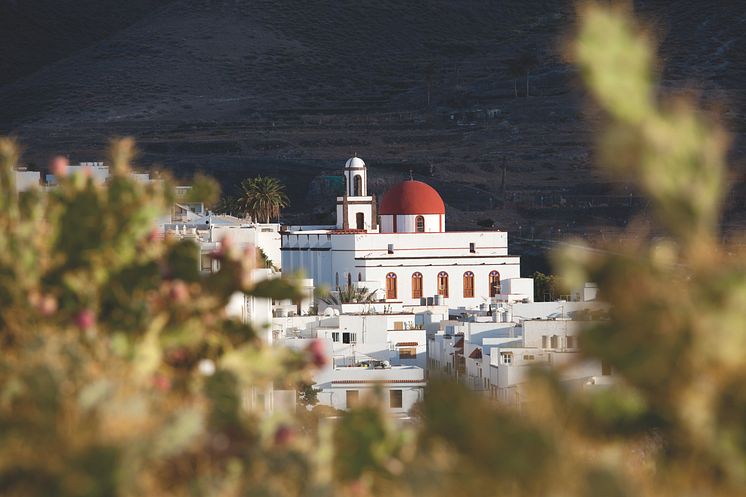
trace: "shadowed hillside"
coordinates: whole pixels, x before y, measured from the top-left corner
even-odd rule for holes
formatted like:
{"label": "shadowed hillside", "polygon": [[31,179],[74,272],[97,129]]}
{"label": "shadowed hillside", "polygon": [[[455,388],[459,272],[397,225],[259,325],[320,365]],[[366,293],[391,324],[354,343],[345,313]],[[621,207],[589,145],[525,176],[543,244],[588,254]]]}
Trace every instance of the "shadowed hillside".
{"label": "shadowed hillside", "polygon": [[104,39],[155,11],[171,0],[129,0],[125,2],[94,0],[0,0],[0,53],[0,84],[8,83],[20,77],[30,74],[47,64],[64,58],[81,49]]}
{"label": "shadowed hillside", "polygon": [[[140,142],[143,163],[162,162],[182,176],[200,168],[217,176],[229,192],[240,178],[260,172],[276,175],[288,183],[292,202],[290,217],[324,220],[332,210],[322,176],[337,173],[347,156],[354,152],[368,160],[373,191],[382,192],[389,184],[412,173],[440,189],[449,207],[449,225],[472,228],[478,219],[492,218],[500,228],[546,237],[572,232],[586,233],[599,224],[622,223],[644,207],[635,192],[591,170],[592,146],[589,136],[597,115],[584,104],[573,72],[562,59],[562,42],[576,19],[572,2],[545,0],[510,2],[465,0],[328,2],[221,0],[182,0],[171,2],[133,2],[130,9],[104,1],[74,4],[87,14],[65,19],[64,32],[49,34],[56,47],[47,51],[21,42],[5,44],[20,47],[1,60],[4,65],[27,59],[13,74],[35,71],[0,87],[0,129],[18,134],[27,147],[26,159],[42,165],[51,152],[69,153],[72,160],[96,160],[111,135],[133,134]],[[719,2],[716,9],[703,0],[674,2],[636,2],[637,13],[648,21],[662,43],[664,85],[669,89],[695,88],[702,99],[725,107],[730,129],[743,136],[746,14],[740,2]],[[526,98],[526,75],[511,70],[508,62],[529,53],[536,61],[530,72],[530,98]],[[65,12],[73,2],[35,2],[44,5],[37,29],[55,15],[55,5]],[[97,27],[84,37],[66,36],[88,25]],[[739,225],[737,194],[728,221]],[[31,25],[29,9],[22,9],[26,27]],[[744,150],[739,135],[736,150]]]}

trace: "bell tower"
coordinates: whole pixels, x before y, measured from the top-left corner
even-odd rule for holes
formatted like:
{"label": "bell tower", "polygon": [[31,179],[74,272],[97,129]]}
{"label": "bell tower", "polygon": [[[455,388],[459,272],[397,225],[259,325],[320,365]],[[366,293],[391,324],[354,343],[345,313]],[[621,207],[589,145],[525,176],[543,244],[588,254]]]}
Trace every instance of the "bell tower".
{"label": "bell tower", "polygon": [[344,170],[345,184],[345,191],[347,196],[352,197],[363,197],[367,196],[367,167],[364,161],[356,156],[355,156],[347,160]]}
{"label": "bell tower", "polygon": [[373,219],[374,211],[373,205],[374,201],[372,197],[368,195],[367,186],[367,166],[361,158],[354,156],[346,161],[344,169],[344,191],[342,197],[337,197],[337,229],[348,230],[377,231],[377,220]]}

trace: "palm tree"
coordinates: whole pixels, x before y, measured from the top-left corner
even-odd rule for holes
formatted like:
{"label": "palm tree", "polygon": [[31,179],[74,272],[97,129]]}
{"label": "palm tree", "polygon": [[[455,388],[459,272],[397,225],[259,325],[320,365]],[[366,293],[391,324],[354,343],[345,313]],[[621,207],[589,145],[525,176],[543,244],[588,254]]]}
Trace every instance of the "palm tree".
{"label": "palm tree", "polygon": [[525,52],[520,55],[518,59],[520,65],[525,72],[526,78],[526,97],[529,97],[530,93],[529,88],[530,72],[538,66],[539,62],[537,56],[532,52]]}
{"label": "palm tree", "polygon": [[241,184],[241,194],[239,202],[244,211],[246,216],[251,218],[256,221],[269,223],[271,219],[278,219],[280,215],[280,210],[289,205],[289,200],[286,194],[284,185],[277,178],[262,176],[257,177],[244,180]]}
{"label": "palm tree", "polygon": [[513,79],[514,85],[514,92],[516,97],[518,96],[517,83],[517,79],[521,76],[525,75],[526,81],[526,97],[530,96],[530,88],[529,84],[531,71],[537,67],[539,63],[538,57],[534,53],[533,51],[526,51],[519,54],[513,58],[506,61],[505,65],[510,75]]}
{"label": "palm tree", "polygon": [[376,301],[376,290],[371,291],[367,288],[363,287],[359,288],[350,285],[346,285],[339,289],[337,295],[331,294],[321,298],[322,301],[328,305],[337,305],[351,303],[371,303]]}
{"label": "palm tree", "polygon": [[233,196],[222,196],[213,209],[214,212],[218,214],[237,215],[243,215],[242,209],[240,204],[239,199]]}
{"label": "palm tree", "polygon": [[514,58],[506,61],[505,65],[514,83],[514,93],[515,97],[518,97],[517,82],[518,78],[523,75],[523,69],[518,58]]}
{"label": "palm tree", "polygon": [[266,253],[261,247],[257,247],[258,253],[258,260],[260,267],[272,269],[277,272],[277,269],[273,262]]}

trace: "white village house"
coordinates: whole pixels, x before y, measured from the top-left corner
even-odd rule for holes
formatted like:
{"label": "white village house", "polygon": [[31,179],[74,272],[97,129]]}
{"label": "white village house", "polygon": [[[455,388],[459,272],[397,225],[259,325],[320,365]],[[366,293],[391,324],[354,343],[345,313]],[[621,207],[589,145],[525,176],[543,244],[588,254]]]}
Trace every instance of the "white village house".
{"label": "white village house", "polygon": [[362,304],[344,304],[327,307],[321,316],[286,316],[273,318],[273,335],[276,343],[298,349],[305,348],[314,340],[321,340],[330,362],[314,376],[319,402],[338,409],[347,409],[369,396],[382,395],[384,404],[394,415],[406,416],[415,404],[422,399],[426,380],[425,368],[427,360],[426,329],[447,316],[449,311],[445,306],[421,307],[404,309],[402,305],[379,302]]}

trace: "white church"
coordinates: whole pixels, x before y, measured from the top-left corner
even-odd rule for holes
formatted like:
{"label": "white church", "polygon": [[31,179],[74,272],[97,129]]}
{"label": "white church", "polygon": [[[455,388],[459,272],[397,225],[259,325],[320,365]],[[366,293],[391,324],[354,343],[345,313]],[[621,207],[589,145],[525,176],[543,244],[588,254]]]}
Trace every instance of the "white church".
{"label": "white church", "polygon": [[473,309],[481,305],[506,301],[533,301],[533,279],[520,277],[520,257],[508,254],[508,234],[500,231],[446,232],[445,204],[437,191],[425,183],[410,179],[393,186],[383,195],[380,205],[367,189],[367,166],[361,158],[353,157],[346,162],[344,170],[345,188],[343,196],[337,198],[337,224],[332,226],[290,226],[281,233],[281,262],[284,273],[300,272],[313,279],[314,286],[337,290],[347,285],[377,290],[379,300],[409,306],[440,304],[453,309]]}

